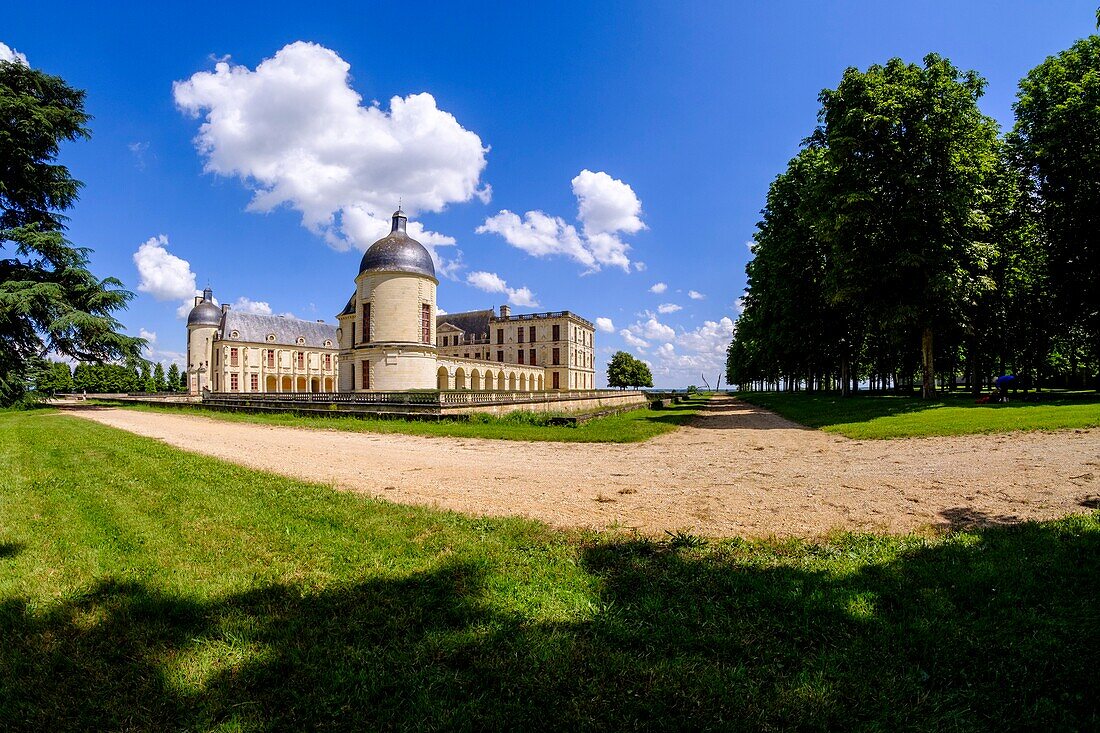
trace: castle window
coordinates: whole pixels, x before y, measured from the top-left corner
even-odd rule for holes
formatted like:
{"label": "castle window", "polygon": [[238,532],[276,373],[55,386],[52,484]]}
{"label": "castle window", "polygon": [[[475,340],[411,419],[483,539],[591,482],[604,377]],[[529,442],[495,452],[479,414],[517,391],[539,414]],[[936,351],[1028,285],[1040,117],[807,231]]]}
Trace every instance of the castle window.
{"label": "castle window", "polygon": [[250,389],[253,393],[259,391],[259,379],[258,374],[250,374]]}
{"label": "castle window", "polygon": [[265,339],[269,342],[274,342],[276,338],[274,334],[268,334]]}
{"label": "castle window", "polygon": [[504,330],[501,328],[497,328],[497,344],[500,345],[504,343]]}
{"label": "castle window", "polygon": [[268,368],[275,368],[275,350],[270,349],[266,351],[267,365]]}
{"label": "castle window", "polygon": [[326,354],[325,357],[325,368],[326,370],[330,370],[332,365],[331,364],[331,354]]}
{"label": "castle window", "polygon": [[296,343],[300,345],[304,345],[306,340],[302,337],[298,337],[296,341]]}
{"label": "castle window", "polygon": [[560,348],[555,347],[552,351],[552,365],[560,365]]}
{"label": "castle window", "polygon": [[498,349],[497,354],[497,362],[503,362],[504,360],[504,351]]}
{"label": "castle window", "polygon": [[236,347],[230,347],[230,365],[234,367],[239,366],[239,349]]}
{"label": "castle window", "polygon": [[239,386],[238,379],[238,375],[234,373],[230,375],[230,390],[237,393]]}
{"label": "castle window", "polygon": [[304,352],[299,351],[297,354],[297,368],[301,369],[305,369],[305,356]]}
{"label": "castle window", "polygon": [[370,360],[366,360],[362,362],[362,376],[361,380],[363,389],[370,389]]}
{"label": "castle window", "polygon": [[371,303],[363,303],[362,310],[362,328],[361,330],[363,342],[370,342]]}
{"label": "castle window", "polygon": [[529,364],[533,366],[536,365],[536,349],[530,349],[529,354]]}
{"label": "castle window", "polygon": [[517,328],[517,343],[524,343],[524,331],[522,327]]}
{"label": "castle window", "polygon": [[422,342],[427,344],[431,344],[431,308],[430,304],[424,303],[421,309],[421,314]]}
{"label": "castle window", "polygon": [[442,345],[444,346],[448,346],[449,344],[449,337],[445,335],[442,339]]}
{"label": "castle window", "polygon": [[324,343],[324,345],[326,348],[330,348],[332,346],[332,342],[330,340],[326,340]]}
{"label": "castle window", "polygon": [[519,349],[517,353],[518,359],[518,363],[521,364],[525,364],[524,359],[525,355],[523,350]]}
{"label": "castle window", "polygon": [[553,325],[552,330],[552,341],[560,341],[560,325]]}
{"label": "castle window", "polygon": [[235,339],[239,337],[239,333],[236,329],[230,332],[230,337]]}
{"label": "castle window", "polygon": [[529,326],[529,340],[532,344],[536,342],[536,326]]}

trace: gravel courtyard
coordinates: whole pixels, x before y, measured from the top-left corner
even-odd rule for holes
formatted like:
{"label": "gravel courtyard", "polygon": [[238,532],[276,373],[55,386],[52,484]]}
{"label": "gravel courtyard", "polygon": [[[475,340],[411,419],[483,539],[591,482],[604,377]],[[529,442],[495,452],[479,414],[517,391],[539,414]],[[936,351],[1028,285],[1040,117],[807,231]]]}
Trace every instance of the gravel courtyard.
{"label": "gravel courtyard", "polygon": [[251,467],[404,503],[428,505],[474,514],[528,516],[562,527],[633,528],[648,535],[684,529],[705,536],[817,536],[836,529],[898,531],[1052,518],[1100,504],[1100,430],[873,441],[856,441],[804,428],[772,413],[730,398],[715,398],[690,426],[636,445],[538,443],[370,434],[222,422],[203,417],[76,406],[70,414],[164,441],[173,446]]}

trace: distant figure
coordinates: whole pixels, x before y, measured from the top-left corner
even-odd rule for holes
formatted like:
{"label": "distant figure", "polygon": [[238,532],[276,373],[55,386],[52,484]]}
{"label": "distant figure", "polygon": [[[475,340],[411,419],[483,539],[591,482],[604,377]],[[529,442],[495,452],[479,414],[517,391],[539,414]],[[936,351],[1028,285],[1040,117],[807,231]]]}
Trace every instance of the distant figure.
{"label": "distant figure", "polygon": [[995,385],[999,391],[999,395],[1001,403],[1006,403],[1009,401],[1008,396],[1008,392],[1009,388],[1013,387],[1016,379],[1015,375],[1002,375],[995,380]]}
{"label": "distant figure", "polygon": [[87,393],[85,388],[83,391],[82,389],[82,401],[86,401],[87,397]]}

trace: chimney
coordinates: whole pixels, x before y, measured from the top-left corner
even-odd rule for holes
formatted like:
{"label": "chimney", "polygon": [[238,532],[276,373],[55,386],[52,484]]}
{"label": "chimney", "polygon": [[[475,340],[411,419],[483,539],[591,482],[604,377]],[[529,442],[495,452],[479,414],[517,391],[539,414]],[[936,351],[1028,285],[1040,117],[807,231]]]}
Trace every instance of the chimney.
{"label": "chimney", "polygon": [[195,295],[194,300],[194,306],[197,306],[203,300],[202,296]]}
{"label": "chimney", "polygon": [[500,305],[500,318],[505,319],[510,317],[510,305]]}
{"label": "chimney", "polygon": [[222,306],[222,310],[223,314],[228,312],[231,306],[227,303],[223,303]]}

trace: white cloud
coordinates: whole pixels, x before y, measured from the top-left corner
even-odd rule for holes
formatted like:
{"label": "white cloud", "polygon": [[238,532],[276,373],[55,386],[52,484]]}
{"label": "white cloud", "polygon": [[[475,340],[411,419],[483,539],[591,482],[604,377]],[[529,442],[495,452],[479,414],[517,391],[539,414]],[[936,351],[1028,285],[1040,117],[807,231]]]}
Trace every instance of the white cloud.
{"label": "white cloud", "polygon": [[[181,111],[204,119],[194,143],[205,162],[205,171],[222,176],[236,176],[254,192],[249,211],[268,212],[285,205],[300,213],[303,225],[337,249],[364,249],[389,230],[390,214],[400,200],[410,217],[422,212],[438,212],[453,203],[490,199],[491,189],[480,181],[488,150],[477,134],[464,128],[453,115],[439,108],[433,96],[425,92],[390,98],[388,111],[376,102],[363,106],[361,96],[349,86],[350,65],[335,52],[317,44],[300,41],[287,45],[253,69],[221,59],[211,71],[199,72],[173,85],[174,100]],[[409,233],[434,252],[436,246],[454,244],[454,238],[424,229],[418,221],[409,223]]]}
{"label": "white cloud", "polygon": [[532,292],[528,287],[509,288],[505,280],[495,273],[480,271],[470,272],[465,281],[472,286],[487,292],[507,294],[510,304],[525,307],[535,307],[539,305]]}
{"label": "white cloud", "polygon": [[522,219],[511,211],[505,209],[488,219],[476,229],[476,233],[495,233],[504,238],[509,244],[535,257],[565,255],[591,268],[598,269],[595,256],[583,243],[575,227],[569,224],[559,217],[552,217],[540,211],[528,211]]}
{"label": "white cloud", "polygon": [[682,306],[674,303],[667,303],[658,305],[658,312],[662,314],[668,314],[676,312],[682,310]]}
{"label": "white cloud", "polygon": [[668,286],[663,282],[658,282],[649,288],[649,292],[656,294],[662,294],[666,291]]}
{"label": "white cloud", "polygon": [[615,333],[615,328],[613,324],[612,319],[604,317],[598,317],[596,320],[596,326],[598,330],[609,333]]}
{"label": "white cloud", "polygon": [[650,317],[646,322],[636,325],[641,334],[650,339],[663,339],[667,340],[675,337],[675,330],[672,328],[660,322],[654,317]]}
{"label": "white cloud", "polygon": [[635,261],[633,264],[636,272],[640,272],[645,271],[647,267],[645,262],[639,261]]}
{"label": "white cloud", "polygon": [[671,358],[675,356],[675,350],[672,344],[666,342],[657,348],[656,355],[661,358]]}
{"label": "white cloud", "polygon": [[23,54],[1,42],[0,43],[0,61],[17,62],[29,67],[29,63],[26,56]]}
{"label": "white cloud", "polygon": [[138,290],[148,293],[158,300],[176,300],[187,297],[196,291],[196,277],[187,261],[168,252],[168,237],[162,234],[151,238],[141,245],[133,255],[133,259],[139,274]]}
{"label": "white cloud", "polygon": [[146,340],[149,345],[155,344],[157,337],[156,332],[147,331],[146,329],[140,327],[139,332],[139,337]]}
{"label": "white cloud", "polygon": [[[538,210],[527,211],[522,217],[506,209],[489,218],[475,231],[498,234],[510,244],[536,257],[566,256],[585,266],[588,272],[599,271],[603,265],[619,267],[630,273],[632,264],[627,253],[631,247],[620,238],[622,233],[632,234],[646,228],[641,219],[641,202],[629,185],[603,172],[594,172],[584,169],[572,181],[572,190],[578,202],[577,220],[581,223],[581,232],[563,219]],[[644,263],[632,263],[636,270],[644,270]]]}
{"label": "white cloud", "polygon": [[237,311],[245,313],[261,315],[271,315],[273,312],[268,302],[260,301],[255,301],[243,296],[238,298],[236,302],[231,305],[231,309]]}
{"label": "white cloud", "polygon": [[695,290],[688,290],[688,296],[693,300],[700,300],[705,299],[705,295]]}
{"label": "white cloud", "polygon": [[637,336],[628,329],[623,329],[618,332],[619,334],[628,345],[640,350],[647,348],[650,344],[648,342]]}

